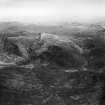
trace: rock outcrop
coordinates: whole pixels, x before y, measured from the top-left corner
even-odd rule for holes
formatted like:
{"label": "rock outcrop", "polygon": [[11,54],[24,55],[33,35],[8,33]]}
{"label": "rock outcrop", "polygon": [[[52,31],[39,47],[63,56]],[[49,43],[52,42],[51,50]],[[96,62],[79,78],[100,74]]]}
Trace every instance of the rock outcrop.
{"label": "rock outcrop", "polygon": [[4,45],[5,51],[9,52],[10,53],[14,54],[18,56],[20,56],[27,60],[33,60],[40,59],[40,61],[44,62],[48,62],[52,64],[57,64],[58,66],[67,67],[77,67],[84,66],[86,62],[83,56],[83,51],[81,47],[74,42],[70,40],[69,40],[65,37],[59,36],[61,35],[56,35],[44,33],[41,34],[33,37],[22,36],[14,37],[10,37],[6,38],[5,44]]}
{"label": "rock outcrop", "polygon": [[83,56],[83,51],[81,47],[80,49],[80,46],[73,42],[74,41],[68,40],[68,39],[64,37],[51,34],[49,34],[45,33],[41,35],[41,43],[43,43],[41,47],[35,52],[39,54],[39,57],[41,57],[41,59],[46,61],[47,60],[49,62],[54,63],[60,66],[65,67],[75,67],[73,68],[78,67],[84,65],[85,65],[86,62]]}

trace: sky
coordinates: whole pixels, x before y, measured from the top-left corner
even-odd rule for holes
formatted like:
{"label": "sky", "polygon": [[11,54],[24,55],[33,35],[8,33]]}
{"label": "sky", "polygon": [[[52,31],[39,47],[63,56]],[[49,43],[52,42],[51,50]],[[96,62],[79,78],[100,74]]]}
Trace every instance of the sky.
{"label": "sky", "polygon": [[32,23],[49,24],[53,24],[67,22],[87,22],[87,23],[91,22],[95,22],[100,21],[105,18],[105,0],[0,0],[0,21],[16,21]]}

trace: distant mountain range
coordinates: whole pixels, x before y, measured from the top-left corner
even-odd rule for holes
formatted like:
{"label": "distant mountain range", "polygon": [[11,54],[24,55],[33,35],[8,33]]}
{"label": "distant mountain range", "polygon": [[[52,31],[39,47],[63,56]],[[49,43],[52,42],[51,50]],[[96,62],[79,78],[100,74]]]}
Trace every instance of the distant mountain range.
{"label": "distant mountain range", "polygon": [[45,32],[53,34],[66,35],[71,35],[75,33],[88,32],[88,33],[91,32],[93,33],[97,31],[101,31],[103,29],[100,22],[100,25],[99,23],[93,24],[84,24],[76,22],[70,23],[63,23],[59,25],[44,25],[28,24],[16,22],[1,22],[0,25],[0,32],[7,33],[28,33],[26,32],[33,33],[38,33],[42,32],[41,33]]}

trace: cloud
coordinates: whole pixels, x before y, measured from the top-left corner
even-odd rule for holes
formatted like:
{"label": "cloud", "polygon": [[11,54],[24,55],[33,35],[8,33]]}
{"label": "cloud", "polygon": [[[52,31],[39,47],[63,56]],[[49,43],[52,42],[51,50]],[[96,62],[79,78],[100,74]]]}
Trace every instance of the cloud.
{"label": "cloud", "polygon": [[0,0],[0,3],[5,4],[12,4],[21,3],[19,4],[24,3],[24,4],[27,3],[38,3],[36,2],[43,3],[48,3],[46,2],[51,3],[60,3],[58,4],[63,3],[71,3],[69,4],[78,3],[87,3],[91,4],[92,3],[97,4],[101,4],[105,2],[105,0]]}
{"label": "cloud", "polygon": [[30,22],[30,21],[47,22],[52,22],[69,21],[90,21],[97,20],[105,15],[105,11],[104,13],[105,7],[102,5],[104,5],[103,0],[0,0],[0,18],[1,22],[3,20],[25,21]]}

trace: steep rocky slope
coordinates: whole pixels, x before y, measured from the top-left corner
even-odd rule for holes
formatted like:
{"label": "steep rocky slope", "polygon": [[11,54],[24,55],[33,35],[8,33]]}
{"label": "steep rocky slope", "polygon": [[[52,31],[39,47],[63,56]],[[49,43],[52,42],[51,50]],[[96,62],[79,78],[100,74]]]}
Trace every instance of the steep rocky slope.
{"label": "steep rocky slope", "polygon": [[13,37],[7,36],[2,39],[1,44],[0,59],[4,65],[0,66],[0,105],[105,105],[104,99],[105,77],[104,67],[105,61],[104,57],[105,43],[104,36],[95,36],[97,37],[91,36],[82,36],[82,35],[77,37],[73,36],[70,38],[64,36],[56,35],[45,33],[40,34],[29,36],[17,36]]}

